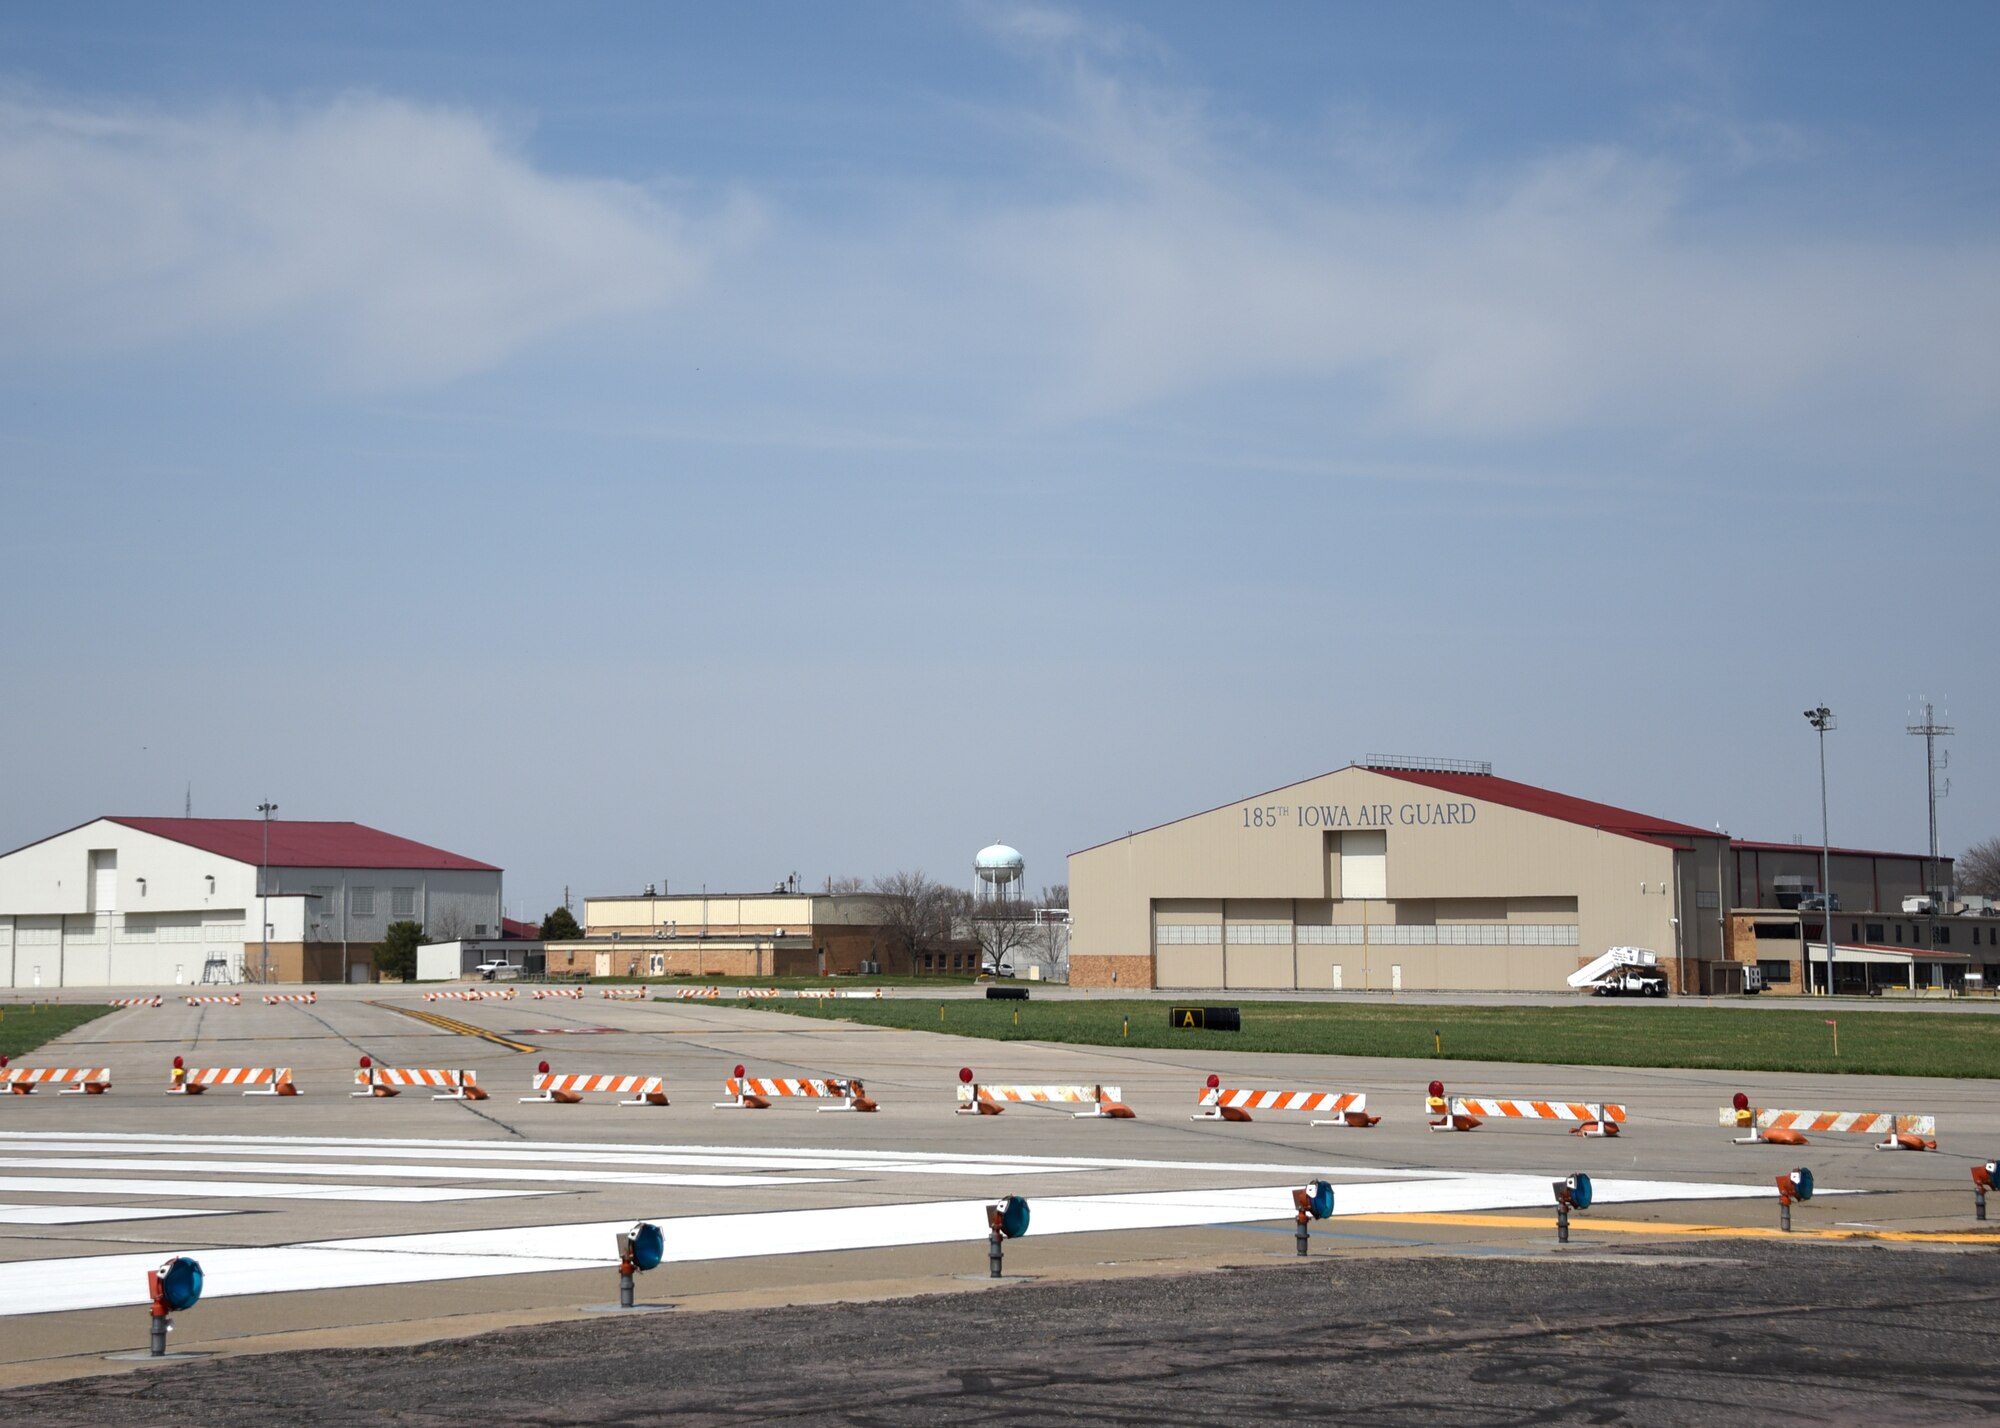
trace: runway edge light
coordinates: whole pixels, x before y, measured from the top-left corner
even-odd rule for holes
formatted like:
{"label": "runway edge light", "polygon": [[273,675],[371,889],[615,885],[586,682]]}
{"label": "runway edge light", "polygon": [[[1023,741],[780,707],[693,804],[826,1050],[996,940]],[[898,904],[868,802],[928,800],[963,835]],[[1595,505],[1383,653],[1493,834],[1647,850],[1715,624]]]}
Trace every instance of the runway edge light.
{"label": "runway edge light", "polygon": [[200,1301],[203,1285],[203,1273],[198,1262],[188,1256],[174,1256],[155,1270],[148,1271],[147,1280],[151,1311],[150,1354],[161,1357],[166,1352],[166,1337],[172,1328],[171,1314],[191,1308]]}
{"label": "runway edge light", "polygon": [[1010,1195],[997,1202],[987,1206],[987,1221],[989,1229],[989,1278],[1002,1278],[1003,1240],[1023,1237],[1028,1233],[1030,1221],[1030,1209],[1028,1201],[1022,1197]]}
{"label": "runway edge light", "polygon": [[1975,1218],[1981,1222],[1987,1219],[1986,1197],[1993,1188],[1996,1178],[2000,1178],[2000,1162],[1990,1161],[1971,1167],[1971,1175],[1975,1188]]}
{"label": "runway edge light", "polygon": [[1569,1240],[1569,1216],[1572,1211],[1588,1210],[1593,1200],[1593,1191],[1590,1178],[1587,1173],[1579,1172],[1553,1182],[1552,1187],[1557,1209],[1557,1242],[1566,1244]]}
{"label": "runway edge light", "polygon": [[634,1274],[657,1268],[664,1258],[664,1234],[656,1224],[641,1221],[628,1231],[618,1232],[616,1239],[620,1260],[620,1308],[634,1308]]}
{"label": "runway edge light", "polygon": [[1322,1220],[1332,1216],[1334,1205],[1334,1189],[1325,1179],[1317,1179],[1291,1191],[1295,1214],[1297,1255],[1306,1257],[1309,1251],[1309,1223],[1314,1220]]}
{"label": "runway edge light", "polygon": [[1791,1208],[1794,1203],[1803,1203],[1811,1201],[1814,1191],[1813,1173],[1808,1168],[1800,1167],[1776,1177],[1775,1182],[1779,1193],[1781,1210],[1781,1230],[1789,1232],[1791,1228]]}

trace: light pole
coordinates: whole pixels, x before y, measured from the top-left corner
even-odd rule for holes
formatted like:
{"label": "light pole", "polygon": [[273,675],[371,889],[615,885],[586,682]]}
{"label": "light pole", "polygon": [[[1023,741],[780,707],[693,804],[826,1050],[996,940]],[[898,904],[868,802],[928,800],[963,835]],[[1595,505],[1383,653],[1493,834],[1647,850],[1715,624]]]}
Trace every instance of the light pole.
{"label": "light pole", "polygon": [[1825,991],[1830,997],[1834,991],[1834,947],[1832,893],[1830,885],[1830,842],[1828,827],[1825,740],[1826,733],[1837,727],[1836,716],[1825,704],[1803,712],[1819,736],[1820,777],[1822,809],[1822,871],[1820,900],[1825,938]]}
{"label": "light pole", "polygon": [[260,983],[268,983],[269,936],[270,926],[268,919],[268,849],[270,816],[278,810],[277,804],[267,801],[257,806],[257,811],[263,816],[263,849],[260,867],[260,918],[262,941],[262,954],[259,979]]}

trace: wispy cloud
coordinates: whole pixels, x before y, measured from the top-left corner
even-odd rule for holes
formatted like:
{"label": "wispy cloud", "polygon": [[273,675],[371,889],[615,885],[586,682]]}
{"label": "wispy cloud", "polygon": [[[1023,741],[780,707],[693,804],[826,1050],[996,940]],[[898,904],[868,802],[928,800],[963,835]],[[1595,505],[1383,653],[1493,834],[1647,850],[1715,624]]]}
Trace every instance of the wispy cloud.
{"label": "wispy cloud", "polygon": [[339,383],[386,388],[428,385],[500,363],[528,344],[577,323],[655,309],[686,293],[700,276],[712,240],[634,184],[553,176],[534,167],[493,124],[473,115],[363,94],[313,106],[234,108],[192,114],[41,104],[17,98],[0,105],[0,308],[16,352],[91,355],[219,339],[282,335],[286,352]]}

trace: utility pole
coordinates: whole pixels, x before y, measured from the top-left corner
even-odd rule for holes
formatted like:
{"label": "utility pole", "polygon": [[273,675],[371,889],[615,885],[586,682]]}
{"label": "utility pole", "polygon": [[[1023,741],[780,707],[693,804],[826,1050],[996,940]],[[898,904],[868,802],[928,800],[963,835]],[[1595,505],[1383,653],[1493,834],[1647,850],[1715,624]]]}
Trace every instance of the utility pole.
{"label": "utility pole", "polygon": [[260,913],[262,948],[259,979],[260,983],[268,983],[269,979],[268,866],[270,816],[279,808],[275,803],[267,801],[258,805],[257,811],[263,816],[263,848],[260,869]]}
{"label": "utility pole", "polygon": [[1825,992],[1830,997],[1834,990],[1834,955],[1832,895],[1830,883],[1830,842],[1828,816],[1825,752],[1825,734],[1838,726],[1836,716],[1823,704],[1813,709],[1805,711],[1804,715],[1819,734],[1820,775],[1822,810],[1822,858],[1821,907],[1825,939]]}
{"label": "utility pole", "polygon": [[1907,735],[1925,737],[1926,744],[1928,828],[1929,832],[1928,859],[1925,868],[1923,893],[1933,898],[1933,910],[1928,920],[1928,945],[1934,950],[1936,943],[1936,907],[1934,882],[1939,861],[1939,848],[1937,806],[1939,799],[1949,794],[1949,779],[1940,787],[1939,775],[1949,764],[1949,751],[1939,751],[1936,746],[1936,739],[1953,735],[1955,731],[1951,726],[1937,723],[1931,701],[1923,701],[1923,719],[1921,723],[1906,726]]}

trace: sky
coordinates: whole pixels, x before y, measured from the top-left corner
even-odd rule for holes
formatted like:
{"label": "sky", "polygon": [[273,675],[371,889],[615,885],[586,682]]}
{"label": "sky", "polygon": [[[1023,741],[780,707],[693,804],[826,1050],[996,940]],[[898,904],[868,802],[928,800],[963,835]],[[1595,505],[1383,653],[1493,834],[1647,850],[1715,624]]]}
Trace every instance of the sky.
{"label": "sky", "polygon": [[512,915],[647,884],[734,891],[915,868],[960,884],[988,841],[1021,848],[1032,887],[1062,882],[1069,851],[1380,754],[1489,760],[1500,775],[1755,839],[1819,841],[1819,742],[1800,712],[1825,702],[1829,826],[1835,844],[1917,851],[1927,843],[1922,699],[1952,728],[1942,849],[2000,834],[2000,680],[1989,637],[2000,551],[2000,115],[1990,78],[2000,13],[1986,6],[875,3],[843,5],[121,4],[0,8],[0,630],[5,848],[108,814],[278,815],[360,821],[503,865]]}

